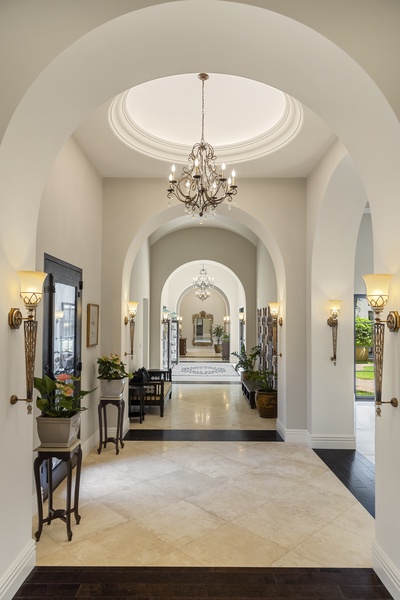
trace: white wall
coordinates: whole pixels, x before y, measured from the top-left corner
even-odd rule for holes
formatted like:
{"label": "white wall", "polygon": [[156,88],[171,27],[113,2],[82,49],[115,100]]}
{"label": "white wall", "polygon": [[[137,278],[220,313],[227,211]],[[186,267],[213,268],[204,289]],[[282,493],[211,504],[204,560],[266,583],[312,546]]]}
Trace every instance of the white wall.
{"label": "white wall", "polygon": [[[148,308],[150,293],[150,282],[149,278],[150,268],[150,252],[148,239],[143,244],[134,262],[130,279],[130,285],[129,300],[134,301],[139,301],[138,309],[135,322],[134,356],[127,358],[130,373],[142,366],[148,367],[149,363],[149,331]],[[130,341],[129,324],[126,328],[125,344],[128,352],[130,352]]]}
{"label": "white wall", "polygon": [[[102,233],[102,180],[72,137],[65,145],[57,157],[51,170],[44,191],[38,219],[36,262],[39,269],[43,270],[44,252],[83,269],[82,314],[82,388],[87,390],[98,388],[94,393],[86,397],[84,404],[90,408],[82,413],[81,426],[81,436],[84,443],[94,435],[98,428],[97,401],[100,396],[97,377],[97,358],[100,354],[100,346],[86,347],[87,315],[87,303],[100,304],[100,317],[102,311],[101,300],[101,255]],[[41,361],[41,339],[38,346],[38,365]],[[35,427],[34,444],[39,445]],[[100,326],[99,333],[100,344],[102,334]],[[38,374],[42,375],[39,367]]]}
{"label": "white wall", "polygon": [[356,251],[356,255],[354,275],[354,294],[365,294],[366,292],[365,283],[362,277],[365,274],[374,273],[373,242],[372,223],[370,211],[366,210],[362,217],[358,234]]}

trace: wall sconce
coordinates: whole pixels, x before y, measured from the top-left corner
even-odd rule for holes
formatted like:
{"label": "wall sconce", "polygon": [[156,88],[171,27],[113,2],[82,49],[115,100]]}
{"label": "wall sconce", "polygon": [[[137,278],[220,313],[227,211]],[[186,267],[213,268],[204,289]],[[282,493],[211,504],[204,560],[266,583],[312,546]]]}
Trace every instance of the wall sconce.
{"label": "wall sconce", "polygon": [[230,316],[228,315],[226,316],[224,316],[223,319],[224,325],[230,325],[231,321],[230,320]]}
{"label": "wall sconce", "polygon": [[367,290],[366,298],[368,303],[374,312],[374,362],[375,384],[375,397],[376,415],[381,417],[381,405],[387,403],[391,404],[394,408],[398,406],[398,401],[395,397],[388,401],[382,402],[383,359],[385,322],[390,332],[398,332],[400,325],[400,317],[398,311],[390,311],[386,321],[381,321],[380,316],[389,299],[388,289],[392,275],[388,274],[368,274],[363,276]]}
{"label": "wall sconce", "polygon": [[330,361],[333,361],[333,364],[336,365],[337,341],[338,320],[338,316],[340,312],[341,304],[342,300],[329,300],[330,308],[330,316],[327,320],[327,324],[331,327],[332,331],[332,338],[333,354]]}
{"label": "wall sconce", "polygon": [[124,322],[126,326],[130,322],[130,353],[125,352],[125,356],[133,356],[134,339],[135,327],[135,317],[137,313],[137,310],[139,302],[133,301],[128,301],[128,310],[129,318],[126,316]]}
{"label": "wall sconce", "polygon": [[169,311],[164,307],[162,314],[162,322],[163,324],[168,323],[170,315],[170,311]]}
{"label": "wall sconce", "polygon": [[271,317],[281,326],[283,325],[283,320],[281,316],[278,320],[278,318],[280,303],[278,302],[271,302],[269,303],[270,313]]}
{"label": "wall sconce", "polygon": [[245,316],[244,312],[239,312],[239,323],[244,325],[245,323]]}
{"label": "wall sconce", "polygon": [[15,404],[19,401],[26,401],[28,414],[32,413],[35,359],[37,334],[36,309],[42,298],[43,283],[48,273],[32,271],[19,271],[21,286],[20,295],[28,312],[28,318],[23,318],[21,311],[17,308],[11,308],[8,317],[8,322],[11,329],[18,329],[24,320],[25,356],[26,384],[26,398],[20,399],[16,395],[12,395],[10,399],[10,404]]}

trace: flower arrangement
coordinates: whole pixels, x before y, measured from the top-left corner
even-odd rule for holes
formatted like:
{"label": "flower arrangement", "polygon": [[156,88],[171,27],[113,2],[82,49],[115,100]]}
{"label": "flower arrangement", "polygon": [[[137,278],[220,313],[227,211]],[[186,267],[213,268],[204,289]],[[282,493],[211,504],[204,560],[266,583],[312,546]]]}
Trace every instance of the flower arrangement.
{"label": "flower arrangement", "polygon": [[42,378],[34,377],[34,388],[43,396],[37,398],[36,403],[37,407],[48,417],[59,418],[69,418],[87,409],[87,407],[81,407],[80,402],[81,398],[95,390],[86,391],[82,390],[76,391],[74,381],[80,381],[80,379],[69,374],[64,373],[57,375],[55,381],[46,375]]}
{"label": "flower arrangement", "polygon": [[98,379],[109,380],[107,381],[123,379],[127,377],[130,379],[133,375],[128,373],[125,369],[125,364],[121,361],[121,357],[117,353],[112,353],[108,356],[102,356],[97,359],[98,369]]}

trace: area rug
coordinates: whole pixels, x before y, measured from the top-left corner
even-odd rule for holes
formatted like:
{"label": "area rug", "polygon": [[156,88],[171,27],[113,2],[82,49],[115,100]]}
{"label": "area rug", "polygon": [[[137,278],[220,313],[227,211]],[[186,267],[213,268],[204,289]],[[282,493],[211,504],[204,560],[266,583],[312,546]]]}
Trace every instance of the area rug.
{"label": "area rug", "polygon": [[172,381],[177,382],[193,382],[197,381],[206,383],[211,382],[240,382],[240,378],[233,365],[229,364],[202,363],[186,363],[175,365],[172,370]]}

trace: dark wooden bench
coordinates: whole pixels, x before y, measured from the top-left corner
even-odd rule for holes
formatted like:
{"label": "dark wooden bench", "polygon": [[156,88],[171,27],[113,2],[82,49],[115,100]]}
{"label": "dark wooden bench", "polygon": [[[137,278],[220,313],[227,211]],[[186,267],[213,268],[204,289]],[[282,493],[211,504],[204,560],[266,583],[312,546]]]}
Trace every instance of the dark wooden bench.
{"label": "dark wooden bench", "polygon": [[247,379],[243,379],[242,382],[242,392],[249,404],[252,409],[256,408],[255,399],[255,393],[258,387],[256,383]]}
{"label": "dark wooden bench", "polygon": [[134,407],[139,407],[140,412],[141,399],[140,396],[142,392],[144,396],[143,401],[144,406],[160,406],[160,416],[164,417],[164,405],[167,400],[171,398],[172,392],[172,382],[171,369],[164,370],[148,369],[149,377],[149,381],[143,382],[133,381],[129,386],[129,416],[134,415]]}

